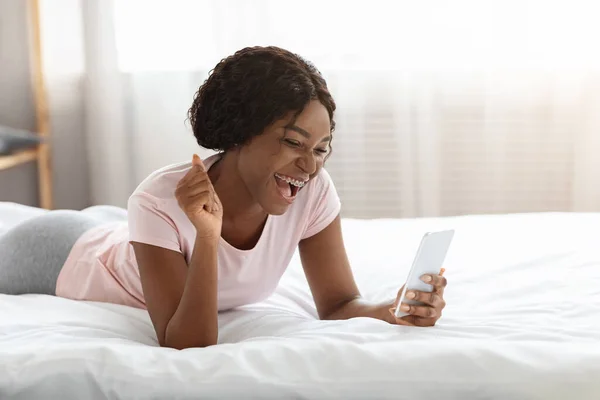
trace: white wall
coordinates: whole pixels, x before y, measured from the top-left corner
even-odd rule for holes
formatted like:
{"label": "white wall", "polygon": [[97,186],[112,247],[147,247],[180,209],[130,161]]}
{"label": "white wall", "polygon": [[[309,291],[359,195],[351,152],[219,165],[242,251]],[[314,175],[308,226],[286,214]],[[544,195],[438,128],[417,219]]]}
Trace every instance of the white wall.
{"label": "white wall", "polygon": [[[0,0],[0,124],[22,129],[35,129],[35,115],[29,73],[29,59],[27,51],[27,28],[23,23],[26,18],[26,2],[18,0]],[[32,205],[37,205],[37,167],[33,164],[29,164],[0,172],[0,201],[12,201]]]}
{"label": "white wall", "polygon": [[[53,95],[49,99],[50,110],[53,117],[51,123],[52,147],[55,208],[65,208],[80,209],[89,205],[89,196],[87,158],[85,149],[83,91],[81,79],[71,79],[53,82],[60,86],[60,90],[52,90]],[[35,130],[36,120],[30,78],[27,1],[19,0],[0,0],[0,124],[22,129]],[[0,201],[11,201],[31,205],[38,205],[37,168],[34,162],[0,172]],[[69,28],[69,21],[65,21],[65,29]]]}

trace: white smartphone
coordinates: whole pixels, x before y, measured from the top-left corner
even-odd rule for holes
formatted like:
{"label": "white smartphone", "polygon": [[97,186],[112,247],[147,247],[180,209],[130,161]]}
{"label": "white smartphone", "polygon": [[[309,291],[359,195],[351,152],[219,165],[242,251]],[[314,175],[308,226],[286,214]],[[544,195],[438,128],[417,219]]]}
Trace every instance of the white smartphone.
{"label": "white smartphone", "polygon": [[428,232],[424,234],[410,270],[398,304],[395,310],[395,317],[400,318],[409,314],[400,310],[400,306],[404,303],[415,305],[423,305],[423,303],[413,300],[405,299],[407,290],[415,290],[427,292],[433,291],[433,285],[423,282],[420,278],[426,274],[438,275],[442,267],[448,250],[454,235],[454,230],[444,230],[446,231]]}

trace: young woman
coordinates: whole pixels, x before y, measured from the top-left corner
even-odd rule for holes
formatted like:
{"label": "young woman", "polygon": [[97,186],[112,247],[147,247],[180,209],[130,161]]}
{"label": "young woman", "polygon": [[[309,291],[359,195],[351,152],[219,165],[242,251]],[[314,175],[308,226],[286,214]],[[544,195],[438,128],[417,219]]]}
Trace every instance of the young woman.
{"label": "young woman", "polygon": [[370,304],[362,299],[355,283],[343,244],[340,221],[340,203],[332,181],[323,166],[331,151],[335,104],[321,75],[315,67],[295,54],[276,47],[255,47],[244,49],[221,61],[198,91],[188,114],[198,145],[219,152],[203,161],[194,155],[191,162],[168,166],[153,173],[142,182],[129,199],[127,219],[118,209],[100,206],[80,211],[53,211],[20,224],[0,238],[0,293],[47,293],[73,299],[116,303],[147,309],[161,345],[179,349],[215,345],[218,338],[218,311],[263,300],[273,292],[297,247],[321,319],[344,319],[361,316],[375,318],[396,324],[431,326],[438,320],[445,305],[443,295],[446,279],[440,275],[422,277],[434,286],[433,293],[411,292],[407,296],[424,302],[426,306],[403,306],[410,315],[397,320],[390,311],[396,303]]}

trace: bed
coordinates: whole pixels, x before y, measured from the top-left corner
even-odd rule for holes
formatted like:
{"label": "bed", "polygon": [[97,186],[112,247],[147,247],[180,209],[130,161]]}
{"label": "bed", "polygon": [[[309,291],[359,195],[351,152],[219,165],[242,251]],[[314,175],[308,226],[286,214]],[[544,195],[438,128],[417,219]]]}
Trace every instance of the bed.
{"label": "bed", "polygon": [[[457,231],[445,265],[449,284],[446,295],[448,305],[440,322],[433,328],[394,326],[365,317],[344,321],[319,321],[297,255],[294,259],[275,294],[266,301],[220,314],[220,345],[204,349],[173,350],[159,347],[146,311],[116,305],[72,301],[45,295],[0,296],[0,399],[103,399],[284,398],[321,399],[325,398],[508,399],[600,399],[600,213],[545,213],[412,219],[343,220],[344,237],[356,278],[365,297],[375,301],[388,300],[403,282],[423,231],[453,227]],[[19,221],[46,211],[8,203],[0,203],[0,233]]]}

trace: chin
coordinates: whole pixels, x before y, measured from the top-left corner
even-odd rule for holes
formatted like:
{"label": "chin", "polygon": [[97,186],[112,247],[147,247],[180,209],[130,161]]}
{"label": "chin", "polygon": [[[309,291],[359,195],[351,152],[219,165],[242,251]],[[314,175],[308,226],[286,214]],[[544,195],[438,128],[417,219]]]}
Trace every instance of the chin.
{"label": "chin", "polygon": [[283,215],[289,209],[289,205],[277,204],[272,203],[274,202],[267,202],[262,204],[261,204],[263,209],[267,214],[272,215]]}

